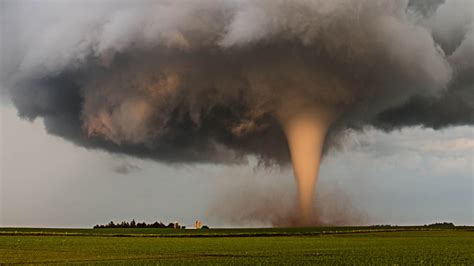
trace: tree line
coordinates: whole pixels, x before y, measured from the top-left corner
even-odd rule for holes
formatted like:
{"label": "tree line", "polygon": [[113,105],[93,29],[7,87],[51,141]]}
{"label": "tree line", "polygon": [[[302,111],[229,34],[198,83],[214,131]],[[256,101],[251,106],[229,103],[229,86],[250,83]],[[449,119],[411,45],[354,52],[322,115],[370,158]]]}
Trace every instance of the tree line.
{"label": "tree line", "polygon": [[444,228],[453,228],[456,226],[451,222],[439,222],[437,223],[430,224],[428,225],[423,225],[426,227]]}
{"label": "tree line", "polygon": [[179,223],[170,223],[166,225],[160,221],[160,222],[154,221],[156,222],[148,224],[144,222],[138,222],[138,223],[133,219],[131,222],[123,221],[120,223],[115,223],[111,220],[108,224],[102,225],[98,224],[93,227],[94,229],[101,228],[170,228],[181,229],[185,229],[185,226],[179,225]]}
{"label": "tree line", "polygon": [[[423,227],[440,228],[455,228],[456,226],[451,222],[435,222],[437,223],[427,224],[423,225]],[[400,227],[397,225],[392,225],[388,224],[386,225],[380,224],[382,225],[371,225],[371,227],[387,228],[392,227]]]}

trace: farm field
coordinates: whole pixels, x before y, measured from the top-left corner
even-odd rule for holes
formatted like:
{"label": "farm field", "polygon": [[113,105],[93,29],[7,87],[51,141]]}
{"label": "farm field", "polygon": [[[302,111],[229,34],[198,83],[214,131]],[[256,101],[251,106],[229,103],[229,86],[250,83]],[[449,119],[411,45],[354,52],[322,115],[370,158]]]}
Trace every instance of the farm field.
{"label": "farm field", "polygon": [[60,229],[0,228],[0,264],[17,263],[126,263],[145,264],[154,263],[177,264],[187,263],[192,264],[294,264],[315,263],[332,264],[338,262],[353,264],[474,264],[474,231],[472,227],[458,227],[454,229],[429,229],[422,227],[392,227],[388,228],[370,227],[320,227],[314,228],[231,229],[190,230],[168,229]]}

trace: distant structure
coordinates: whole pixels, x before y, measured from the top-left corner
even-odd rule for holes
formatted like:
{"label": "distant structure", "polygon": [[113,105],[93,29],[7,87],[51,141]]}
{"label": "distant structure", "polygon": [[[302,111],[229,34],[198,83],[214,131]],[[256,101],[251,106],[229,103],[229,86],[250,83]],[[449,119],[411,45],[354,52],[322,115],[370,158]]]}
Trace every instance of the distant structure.
{"label": "distant structure", "polygon": [[195,223],[195,228],[197,229],[201,229],[202,225],[202,222],[200,220],[196,220]]}
{"label": "distant structure", "polygon": [[172,228],[176,229],[180,229],[181,227],[179,223],[178,222],[174,222],[172,225]]}

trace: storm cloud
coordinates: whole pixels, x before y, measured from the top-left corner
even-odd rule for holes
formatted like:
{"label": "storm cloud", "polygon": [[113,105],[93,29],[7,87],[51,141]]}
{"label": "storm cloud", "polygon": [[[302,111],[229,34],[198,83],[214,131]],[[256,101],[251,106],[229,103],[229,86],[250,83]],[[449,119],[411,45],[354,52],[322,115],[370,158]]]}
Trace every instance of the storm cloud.
{"label": "storm cloud", "polygon": [[43,1],[8,1],[1,2],[1,95],[11,100],[21,117],[30,120],[43,118],[47,131],[84,147],[177,163],[185,162],[246,163],[246,155],[254,155],[264,164],[284,164],[291,161],[285,135],[278,122],[278,114],[285,105],[330,106],[337,115],[329,133],[328,147],[337,139],[338,134],[348,129],[363,129],[368,126],[389,130],[416,125],[439,128],[456,125],[472,125],[474,121],[474,5],[471,0],[431,1],[348,0],[320,1],[296,0],[225,1],[221,0],[187,1]]}

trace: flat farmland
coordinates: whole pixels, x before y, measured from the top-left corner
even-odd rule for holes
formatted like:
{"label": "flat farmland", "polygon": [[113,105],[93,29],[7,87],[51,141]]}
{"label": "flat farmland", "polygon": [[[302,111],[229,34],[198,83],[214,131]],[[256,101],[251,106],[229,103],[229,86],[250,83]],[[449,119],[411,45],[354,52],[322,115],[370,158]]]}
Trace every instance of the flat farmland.
{"label": "flat farmland", "polygon": [[363,227],[321,227],[319,228],[287,228],[184,230],[174,229],[58,229],[32,228],[0,228],[0,264],[19,263],[71,263],[154,264],[158,263],[169,264],[232,264],[236,265],[249,264],[332,264],[336,263],[361,264],[461,264],[473,265],[474,261],[474,232],[471,226],[452,229],[429,229],[422,227],[397,227],[385,228]]}

